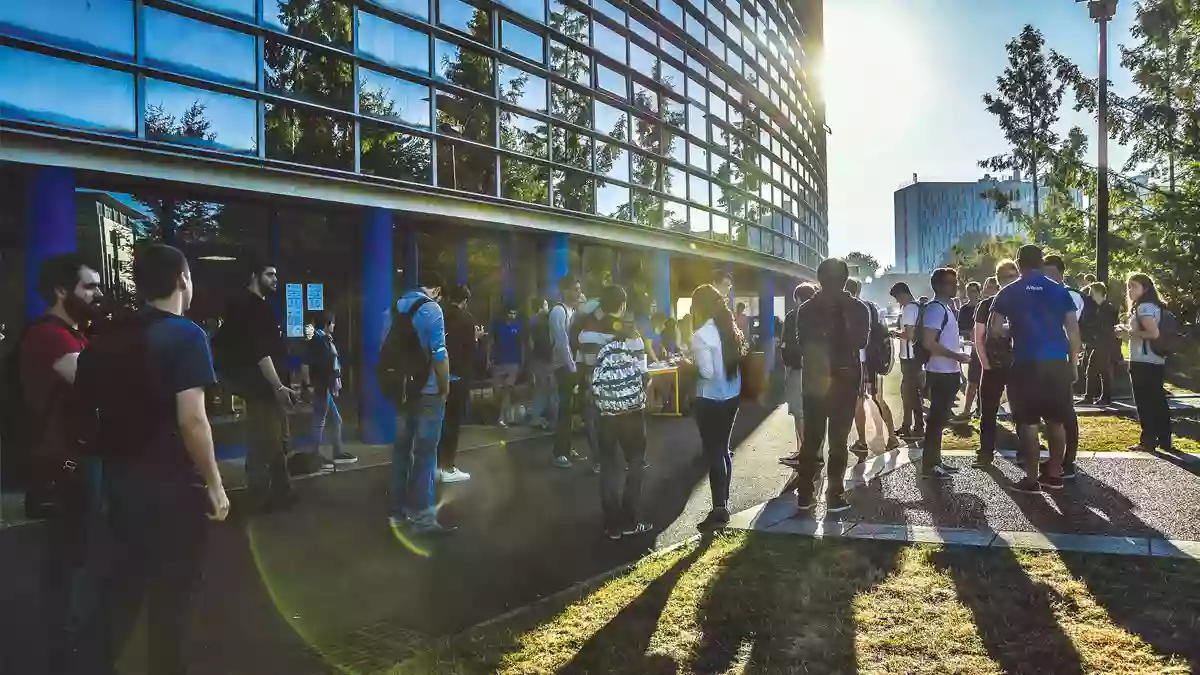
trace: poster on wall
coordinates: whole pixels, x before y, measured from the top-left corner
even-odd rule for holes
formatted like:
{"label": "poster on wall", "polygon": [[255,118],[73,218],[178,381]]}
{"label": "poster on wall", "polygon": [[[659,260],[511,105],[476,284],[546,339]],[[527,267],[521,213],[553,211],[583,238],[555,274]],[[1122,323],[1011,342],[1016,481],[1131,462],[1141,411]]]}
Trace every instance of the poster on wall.
{"label": "poster on wall", "polygon": [[324,311],[324,291],[323,284],[313,284],[311,283],[307,285],[307,310],[312,311]]}
{"label": "poster on wall", "polygon": [[286,284],[285,290],[286,304],[286,330],[288,338],[304,338],[303,311],[303,284]]}

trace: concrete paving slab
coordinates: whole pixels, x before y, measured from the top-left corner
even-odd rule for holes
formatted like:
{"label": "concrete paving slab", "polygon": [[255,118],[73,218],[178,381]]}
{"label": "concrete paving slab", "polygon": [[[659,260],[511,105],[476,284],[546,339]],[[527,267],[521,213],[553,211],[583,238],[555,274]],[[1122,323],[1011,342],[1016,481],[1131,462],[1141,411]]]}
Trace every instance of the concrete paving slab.
{"label": "concrete paving slab", "polygon": [[808,515],[789,517],[765,530],[772,533],[797,535],[821,538],[826,537],[838,537],[845,536],[857,527],[856,523],[815,519]]}
{"label": "concrete paving slab", "polygon": [[1136,555],[1150,555],[1150,539],[1143,537],[1136,537],[1029,532],[998,532],[991,545],[1000,548],[1028,548],[1093,553]]}
{"label": "concrete paving slab", "polygon": [[1192,541],[1184,541],[1164,539],[1150,539],[1150,554],[1154,556],[1184,558],[1200,560],[1200,542]]}
{"label": "concrete paving slab", "polygon": [[765,502],[735,514],[730,518],[729,527],[735,529],[758,530],[765,530],[785,519],[792,517],[797,510],[795,498],[790,495],[785,495]]}
{"label": "concrete paving slab", "polygon": [[861,523],[846,535],[852,538],[859,538],[930,543],[949,544],[986,547],[990,545],[996,535],[994,531],[962,528],[947,528],[886,524]]}

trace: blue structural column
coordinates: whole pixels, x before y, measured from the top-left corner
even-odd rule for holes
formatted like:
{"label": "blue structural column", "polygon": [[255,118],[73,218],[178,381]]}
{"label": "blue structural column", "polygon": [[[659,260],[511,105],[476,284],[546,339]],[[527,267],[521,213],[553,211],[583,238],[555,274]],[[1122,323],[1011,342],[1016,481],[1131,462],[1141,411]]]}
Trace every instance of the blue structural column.
{"label": "blue structural column", "polygon": [[403,248],[402,252],[403,258],[402,262],[403,270],[402,280],[404,285],[404,290],[415,288],[419,281],[419,251],[417,234],[414,228],[404,228],[401,234]]}
{"label": "blue structural column", "polygon": [[668,317],[673,316],[671,285],[671,252],[659,250],[654,253],[652,275],[652,298],[657,305],[658,311],[665,313]]}
{"label": "blue structural column", "polygon": [[507,232],[500,235],[500,240],[499,244],[501,268],[501,298],[503,303],[509,307],[517,306],[516,288],[517,284],[516,275],[516,250],[515,233]]}
{"label": "blue structural column", "polygon": [[775,351],[774,347],[775,329],[775,277],[769,273],[762,273],[760,282],[759,305],[760,332],[761,338],[761,348],[764,352],[767,372],[773,371],[775,363]]}
{"label": "blue structural column", "polygon": [[48,305],[38,292],[38,280],[43,262],[48,258],[57,255],[76,252],[77,246],[75,194],[75,178],[73,170],[48,166],[33,172],[29,187],[26,230],[25,265],[25,305],[26,317],[31,319],[43,313]]}
{"label": "blue structural column", "polygon": [[570,251],[569,235],[562,233],[554,233],[549,236],[546,247],[546,269],[545,292],[548,297],[555,300],[562,300],[558,287],[559,280],[569,273]]}
{"label": "blue structural column", "polygon": [[469,252],[468,239],[463,232],[457,245],[456,252],[456,284],[466,286],[469,282]]}
{"label": "blue structural column", "polygon": [[359,398],[362,440],[367,443],[386,443],[394,440],[396,429],[395,413],[391,404],[383,398],[375,374],[386,325],[386,316],[396,295],[393,288],[394,271],[392,214],[386,209],[373,208],[368,210],[362,226],[362,319],[361,342],[363,368],[359,378],[360,386]]}

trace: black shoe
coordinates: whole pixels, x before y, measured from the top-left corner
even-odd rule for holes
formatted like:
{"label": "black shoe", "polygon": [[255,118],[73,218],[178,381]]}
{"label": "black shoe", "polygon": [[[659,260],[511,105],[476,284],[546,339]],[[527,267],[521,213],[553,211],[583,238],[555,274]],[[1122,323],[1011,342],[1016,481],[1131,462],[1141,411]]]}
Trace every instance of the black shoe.
{"label": "black shoe", "polygon": [[947,473],[952,475],[960,472],[959,468],[947,465],[943,463],[937,464]]}
{"label": "black shoe", "polygon": [[921,475],[923,479],[942,480],[951,480],[953,475],[940,465],[935,465],[929,470],[923,471]]}
{"label": "black shoe", "polygon": [[[624,529],[621,533],[621,535],[626,537],[631,536],[635,536],[651,532],[654,528],[653,524],[646,522],[639,522]],[[728,520],[728,514],[726,514],[726,523]]]}
{"label": "black shoe", "polygon": [[991,457],[977,457],[971,465],[972,468],[979,469],[987,469],[994,466],[994,459]]}
{"label": "black shoe", "polygon": [[785,457],[779,458],[779,463],[786,466],[794,468],[800,465],[800,457],[799,453],[798,453]]}
{"label": "black shoe", "polygon": [[1084,397],[1075,401],[1075,404],[1081,406],[1095,406],[1097,403],[1097,399],[1092,398],[1088,397]]}
{"label": "black shoe", "polygon": [[722,529],[728,525],[730,519],[730,515],[727,509],[713,509],[704,520],[698,526],[699,531],[710,531]]}
{"label": "black shoe", "polygon": [[911,428],[907,427],[902,427],[896,431],[897,435],[902,438],[909,437],[911,436]]}
{"label": "black shoe", "polygon": [[811,494],[799,494],[797,501],[797,507],[798,511],[810,511],[815,507],[815,502]]}
{"label": "black shoe", "polygon": [[1011,491],[1032,494],[1040,494],[1042,491],[1041,485],[1037,480],[1026,477],[1015,483],[1009,488]]}
{"label": "black shoe", "polygon": [[344,451],[336,453],[333,458],[333,463],[339,465],[356,463],[359,459],[354,455]]}
{"label": "black shoe", "polygon": [[853,444],[850,449],[855,452],[855,454],[861,453],[865,453],[869,451],[869,447],[865,441],[860,440]]}
{"label": "black shoe", "polygon": [[835,513],[839,513],[848,510],[853,506],[845,499],[844,495],[839,495],[837,496],[828,496],[826,504],[826,512],[830,514]]}
{"label": "black shoe", "polygon": [[1064,464],[1062,468],[1062,479],[1067,480],[1076,478],[1076,469],[1074,465]]}
{"label": "black shoe", "polygon": [[857,459],[856,464],[860,464],[865,463],[869,456],[868,452],[864,451],[856,451],[858,450],[852,452]]}
{"label": "black shoe", "polygon": [[1115,403],[1111,397],[1103,397],[1096,400],[1096,405],[1104,407],[1110,407]]}
{"label": "black shoe", "polygon": [[1058,490],[1063,488],[1064,482],[1062,477],[1052,477],[1044,473],[1039,474],[1038,482],[1042,487],[1054,490]]}

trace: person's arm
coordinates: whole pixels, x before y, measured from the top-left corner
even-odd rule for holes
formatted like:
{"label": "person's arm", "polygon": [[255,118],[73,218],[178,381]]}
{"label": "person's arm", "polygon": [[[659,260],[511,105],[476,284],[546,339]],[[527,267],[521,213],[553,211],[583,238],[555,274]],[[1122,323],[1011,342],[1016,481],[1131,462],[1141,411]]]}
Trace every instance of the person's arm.
{"label": "person's arm", "polygon": [[1064,314],[1064,325],[1066,329],[1069,345],[1069,359],[1074,364],[1082,350],[1082,343],[1077,314],[1073,308]]}
{"label": "person's arm", "polygon": [[715,365],[712,351],[707,345],[698,331],[693,337],[692,342],[693,357],[700,377],[704,379],[712,379],[715,375]]}
{"label": "person's arm", "polygon": [[937,312],[931,312],[931,308],[926,308],[924,327],[928,329],[923,332],[922,343],[925,349],[933,356],[938,356],[961,361],[966,355],[950,350],[940,343],[940,334],[948,323],[947,309],[944,305],[936,304]]}
{"label": "person's arm", "polygon": [[211,428],[205,409],[205,396],[203,387],[196,387],[176,393],[176,414],[182,440],[188,455],[205,482],[207,496],[212,510],[209,515],[210,519],[221,521],[226,519],[231,505],[225,492],[215,456],[215,452]]}
{"label": "person's arm", "polygon": [[74,384],[76,376],[79,355],[78,351],[62,355],[52,363],[52,369],[69,384]]}
{"label": "person's arm", "polygon": [[973,332],[973,339],[975,347],[975,352],[978,356],[982,365],[985,370],[990,370],[990,365],[986,352],[986,336],[987,328],[986,324],[977,321],[974,325]]}
{"label": "person's arm", "polygon": [[557,305],[550,311],[550,328],[554,360],[565,363],[570,372],[575,372],[576,368],[573,355],[571,354],[567,330],[567,312],[561,305]]}
{"label": "person's arm", "polygon": [[444,316],[440,308],[433,302],[427,302],[418,311],[418,315],[424,315],[426,325],[425,330],[418,331],[424,346],[431,354],[437,392],[443,399],[449,394],[449,368],[450,364],[446,344],[446,338]]}
{"label": "person's arm", "polygon": [[[1144,340],[1153,340],[1160,337],[1159,321],[1153,316],[1153,306],[1148,304],[1141,304],[1137,309],[1137,321],[1131,334]],[[1143,312],[1142,307],[1148,308]]]}

